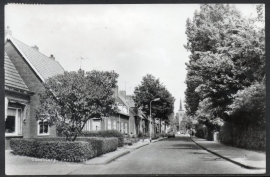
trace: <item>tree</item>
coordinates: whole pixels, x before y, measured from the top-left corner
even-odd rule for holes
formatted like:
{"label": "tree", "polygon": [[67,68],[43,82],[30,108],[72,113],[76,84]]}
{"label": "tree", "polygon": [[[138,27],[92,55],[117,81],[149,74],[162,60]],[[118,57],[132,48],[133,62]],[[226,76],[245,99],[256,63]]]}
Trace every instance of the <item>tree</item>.
{"label": "tree", "polygon": [[151,111],[152,115],[151,117],[159,118],[160,122],[160,126],[161,124],[161,120],[168,120],[168,116],[172,113],[173,113],[174,107],[174,102],[175,100],[170,93],[163,84],[160,83],[159,79],[155,79],[155,77],[149,74],[147,74],[142,80],[141,85],[135,87],[134,95],[133,98],[138,107],[142,107],[142,111],[146,113],[148,115],[150,115],[150,101],[154,100],[156,98],[160,98],[160,102],[152,102],[152,104]]}
{"label": "tree", "polygon": [[45,81],[45,91],[40,94],[40,105],[37,111],[37,119],[42,120],[46,119],[50,126],[55,125],[57,126],[58,133],[66,137],[66,140],[70,141],[74,141],[81,132],[84,126],[89,119],[95,118],[106,117],[118,110],[115,105],[115,98],[113,97],[114,91],[112,89],[116,87],[118,74],[113,72],[99,71],[94,70],[89,72],[84,73],[84,71],[80,70],[77,72],[65,72],[64,74],[55,76]]}
{"label": "tree", "polygon": [[[187,44],[185,48],[191,52],[189,63],[186,64],[188,73],[186,79],[187,86],[186,95],[186,106],[187,114],[196,118],[207,126],[210,132],[222,125],[224,121],[229,121],[234,118],[227,113],[229,105],[233,104],[235,97],[239,90],[243,90],[251,86],[257,82],[261,83],[265,76],[265,33],[264,28],[258,28],[255,24],[258,20],[250,18],[247,19],[242,17],[240,12],[233,5],[215,4],[205,4],[200,6],[200,12],[195,11],[193,20],[188,19],[186,24]],[[261,7],[257,7],[258,12],[262,12]],[[257,18],[260,20],[263,18]]]}

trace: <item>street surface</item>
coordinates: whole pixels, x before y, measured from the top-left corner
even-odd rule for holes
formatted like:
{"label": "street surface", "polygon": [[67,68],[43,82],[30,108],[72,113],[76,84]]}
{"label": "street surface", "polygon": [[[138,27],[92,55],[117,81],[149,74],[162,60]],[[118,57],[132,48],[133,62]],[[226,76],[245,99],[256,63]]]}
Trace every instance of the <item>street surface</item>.
{"label": "street surface", "polygon": [[240,167],[232,163],[222,159],[217,156],[213,155],[202,149],[195,144],[187,137],[178,137],[174,138],[171,138],[160,141],[141,148],[126,155],[106,165],[85,165],[69,174],[245,174],[264,173],[264,170],[251,170]]}

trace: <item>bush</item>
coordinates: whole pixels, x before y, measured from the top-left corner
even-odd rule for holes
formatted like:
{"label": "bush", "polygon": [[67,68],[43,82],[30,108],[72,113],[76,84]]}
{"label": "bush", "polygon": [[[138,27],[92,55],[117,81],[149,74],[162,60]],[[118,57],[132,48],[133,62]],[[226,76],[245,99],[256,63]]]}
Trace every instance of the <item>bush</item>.
{"label": "bush", "polygon": [[265,151],[266,145],[266,131],[257,127],[254,126],[256,125],[248,125],[250,126],[244,125],[234,125],[236,124],[231,125],[231,123],[225,123],[221,129],[218,140],[222,143],[228,145],[247,149],[254,150]]}
{"label": "bush", "polygon": [[37,139],[12,139],[10,143],[11,147],[12,151],[13,149],[14,154],[23,155],[40,158],[53,159],[64,161],[80,162],[94,157],[95,155],[94,150],[91,144],[87,142],[77,141],[72,142],[68,141],[57,141],[53,140],[49,141]]}
{"label": "bush", "polygon": [[96,137],[92,138],[88,137],[79,137],[74,141],[65,141],[65,138],[47,138],[25,139],[11,139],[10,144],[11,148],[15,154],[28,156],[40,158],[53,159],[64,161],[80,162],[106,153],[111,152],[116,150],[118,146],[118,138],[106,138]]}
{"label": "bush", "polygon": [[123,133],[122,135],[119,131],[115,130],[107,130],[103,131],[85,131],[81,133],[81,136],[88,137],[102,137],[106,138],[111,137],[117,137],[118,139],[118,147],[122,147],[124,144],[124,138]]}
{"label": "bush", "polygon": [[10,146],[14,153],[19,155],[34,156],[35,156],[35,152],[33,150],[34,145],[35,141],[34,139],[11,139],[10,142]]}
{"label": "bush", "polygon": [[77,141],[85,141],[89,143],[93,146],[93,148],[95,151],[95,156],[99,156],[106,153],[111,152],[116,150],[118,146],[118,138],[114,137],[109,138],[105,138],[89,137],[79,137],[78,136]]}

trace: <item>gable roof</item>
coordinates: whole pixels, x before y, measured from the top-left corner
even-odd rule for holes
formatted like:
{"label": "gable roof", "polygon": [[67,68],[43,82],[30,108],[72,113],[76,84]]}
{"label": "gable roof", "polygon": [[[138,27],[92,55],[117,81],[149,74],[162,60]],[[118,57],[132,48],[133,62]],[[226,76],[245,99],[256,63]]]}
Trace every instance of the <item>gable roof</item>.
{"label": "gable roof", "polygon": [[119,101],[120,99],[122,103],[122,104],[128,107],[129,107],[128,103],[126,101],[125,97],[120,94],[118,94]]}
{"label": "gable roof", "polygon": [[10,87],[24,91],[29,92],[30,92],[28,87],[27,87],[25,83],[19,74],[12,62],[6,53],[5,54],[4,59],[4,63],[5,81],[5,86]]}
{"label": "gable roof", "polygon": [[132,95],[127,95],[126,96],[125,95],[126,101],[130,108],[131,107],[135,107],[135,102],[132,97]]}
{"label": "gable roof", "polygon": [[136,115],[135,111],[132,109],[135,107],[135,103],[134,100],[133,100],[131,95],[122,95],[120,92],[118,96],[119,98],[123,103],[124,104],[129,108],[130,112],[134,115]]}
{"label": "gable roof", "polygon": [[58,74],[62,74],[64,73],[64,69],[62,67],[58,62],[47,56],[41,53],[37,50],[25,44],[18,40],[13,37],[9,37],[7,40],[11,41],[12,43],[21,54],[28,63],[39,77],[43,82],[50,77],[54,76]]}

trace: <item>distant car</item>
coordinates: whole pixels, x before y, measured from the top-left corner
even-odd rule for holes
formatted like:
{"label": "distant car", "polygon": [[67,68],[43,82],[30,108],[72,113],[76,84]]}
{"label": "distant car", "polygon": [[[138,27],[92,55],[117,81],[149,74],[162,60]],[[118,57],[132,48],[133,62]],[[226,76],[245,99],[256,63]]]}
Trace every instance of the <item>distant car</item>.
{"label": "distant car", "polygon": [[168,138],[174,138],[175,137],[175,133],[173,132],[169,132],[168,134]]}

